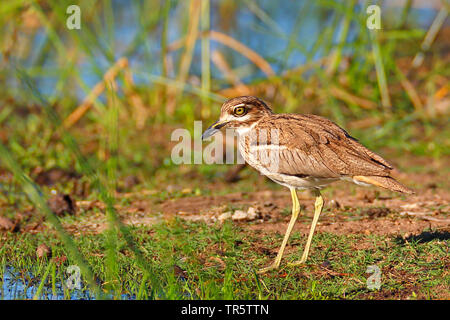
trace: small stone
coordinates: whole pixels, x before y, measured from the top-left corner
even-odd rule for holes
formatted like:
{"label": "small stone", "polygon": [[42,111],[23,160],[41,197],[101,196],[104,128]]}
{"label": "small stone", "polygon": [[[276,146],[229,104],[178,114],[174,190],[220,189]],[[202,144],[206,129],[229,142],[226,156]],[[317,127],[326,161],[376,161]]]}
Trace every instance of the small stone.
{"label": "small stone", "polygon": [[401,207],[401,208],[409,210],[419,208],[419,204],[417,203],[410,203],[412,204],[407,204],[399,206]]}
{"label": "small stone", "polygon": [[247,213],[244,211],[240,210],[236,210],[232,216],[232,220],[236,221],[240,221],[248,219],[247,218]]}
{"label": "small stone", "polygon": [[251,207],[250,206],[247,212],[247,219],[252,220],[256,219],[258,217],[258,213],[256,209],[257,208]]}
{"label": "small stone", "polygon": [[218,216],[218,220],[221,222],[222,222],[228,219],[232,218],[232,212],[230,211],[226,212],[225,212]]}
{"label": "small stone", "polygon": [[36,250],[36,254],[38,258],[40,258],[47,257],[47,258],[51,256],[51,249],[44,243],[40,245],[39,245],[37,249]]}

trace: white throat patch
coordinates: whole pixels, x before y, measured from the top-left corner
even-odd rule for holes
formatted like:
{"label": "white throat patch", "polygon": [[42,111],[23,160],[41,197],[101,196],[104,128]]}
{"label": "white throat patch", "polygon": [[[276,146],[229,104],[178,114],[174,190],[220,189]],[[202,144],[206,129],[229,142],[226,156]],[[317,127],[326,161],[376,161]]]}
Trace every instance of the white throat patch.
{"label": "white throat patch", "polygon": [[[255,122],[249,126],[245,127],[242,127],[236,128],[236,132],[240,135],[244,135],[246,134],[255,127],[258,122],[257,120],[256,122]],[[243,118],[245,118],[244,116]]]}

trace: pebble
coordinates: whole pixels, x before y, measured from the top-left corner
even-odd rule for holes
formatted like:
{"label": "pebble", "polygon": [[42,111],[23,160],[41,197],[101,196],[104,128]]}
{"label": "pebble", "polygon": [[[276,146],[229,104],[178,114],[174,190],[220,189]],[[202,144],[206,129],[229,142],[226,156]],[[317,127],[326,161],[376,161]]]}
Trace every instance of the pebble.
{"label": "pebble", "polygon": [[244,211],[240,210],[236,210],[232,216],[232,220],[236,221],[240,221],[248,219],[247,218],[247,213]]}
{"label": "pebble", "polygon": [[232,216],[232,220],[237,221],[252,221],[258,218],[259,215],[257,210],[253,207],[250,207],[246,212],[242,210],[236,210]]}
{"label": "pebble", "polygon": [[258,213],[256,209],[257,208],[251,207],[250,207],[247,212],[247,219],[252,220],[256,219],[258,217]]}
{"label": "pebble", "polygon": [[219,221],[222,222],[228,219],[232,218],[232,212],[230,211],[226,212],[225,212],[221,214],[218,218]]}

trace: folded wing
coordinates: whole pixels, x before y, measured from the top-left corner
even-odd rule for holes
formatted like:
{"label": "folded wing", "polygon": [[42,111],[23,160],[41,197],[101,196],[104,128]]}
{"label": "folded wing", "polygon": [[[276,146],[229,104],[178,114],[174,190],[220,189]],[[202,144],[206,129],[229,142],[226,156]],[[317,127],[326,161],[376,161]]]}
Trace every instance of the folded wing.
{"label": "folded wing", "polygon": [[[394,168],[380,156],[366,148],[344,130],[330,120],[314,115],[286,115],[280,114],[259,123],[256,128],[256,134],[250,142],[250,146],[259,146],[258,150],[263,150],[265,145],[270,146],[266,149],[279,154],[278,173],[290,175],[323,178],[332,178],[367,175],[372,176],[389,176],[389,172]],[[280,148],[273,148],[276,144]]]}

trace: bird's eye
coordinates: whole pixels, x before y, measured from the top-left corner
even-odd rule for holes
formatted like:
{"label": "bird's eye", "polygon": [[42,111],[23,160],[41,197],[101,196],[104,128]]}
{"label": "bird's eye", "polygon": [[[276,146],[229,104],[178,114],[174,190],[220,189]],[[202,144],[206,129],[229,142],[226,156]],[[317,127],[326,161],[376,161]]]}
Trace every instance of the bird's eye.
{"label": "bird's eye", "polygon": [[246,112],[246,108],[242,106],[238,107],[236,107],[233,112],[235,114],[233,115],[239,116],[243,116]]}

